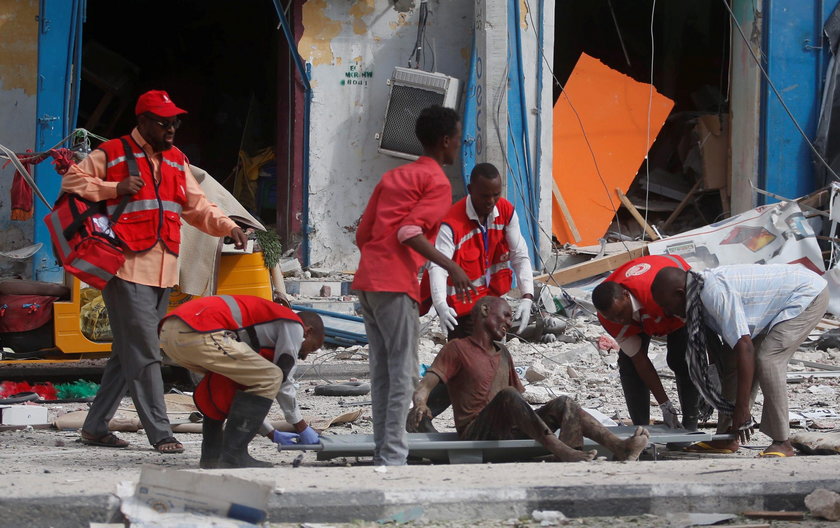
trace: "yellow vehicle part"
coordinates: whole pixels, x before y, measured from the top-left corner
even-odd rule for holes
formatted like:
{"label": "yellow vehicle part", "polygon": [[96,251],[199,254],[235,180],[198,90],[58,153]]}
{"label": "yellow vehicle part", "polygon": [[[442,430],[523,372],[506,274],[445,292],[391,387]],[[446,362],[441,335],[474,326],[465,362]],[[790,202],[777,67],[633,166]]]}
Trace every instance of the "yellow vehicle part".
{"label": "yellow vehicle part", "polygon": [[[53,306],[54,314],[54,331],[55,345],[61,355],[82,354],[89,356],[107,354],[111,349],[111,343],[93,341],[87,338],[82,331],[81,309],[83,293],[78,279],[68,275],[71,294],[70,301],[56,301]],[[217,294],[242,295],[252,295],[272,300],[272,292],[269,271],[265,268],[261,252],[249,254],[232,254],[222,255],[218,275]],[[170,298],[170,310],[194,297],[174,290]]]}

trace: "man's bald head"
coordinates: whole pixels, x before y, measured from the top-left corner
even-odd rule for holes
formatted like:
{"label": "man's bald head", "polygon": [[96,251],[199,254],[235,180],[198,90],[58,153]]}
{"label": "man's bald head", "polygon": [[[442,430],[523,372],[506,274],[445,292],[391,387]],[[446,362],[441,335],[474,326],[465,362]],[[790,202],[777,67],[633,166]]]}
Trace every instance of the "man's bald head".
{"label": "man's bald head", "polygon": [[473,307],[471,314],[473,321],[473,336],[477,337],[482,334],[486,334],[492,339],[496,341],[504,339],[505,335],[512,324],[512,311],[509,304],[503,299],[498,297],[488,296],[479,299]]}
{"label": "man's bald head", "polygon": [[655,277],[651,287],[651,292],[656,303],[662,308],[666,315],[672,316],[685,317],[686,311],[686,300],[685,291],[687,272],[677,267],[666,267],[659,271]]}

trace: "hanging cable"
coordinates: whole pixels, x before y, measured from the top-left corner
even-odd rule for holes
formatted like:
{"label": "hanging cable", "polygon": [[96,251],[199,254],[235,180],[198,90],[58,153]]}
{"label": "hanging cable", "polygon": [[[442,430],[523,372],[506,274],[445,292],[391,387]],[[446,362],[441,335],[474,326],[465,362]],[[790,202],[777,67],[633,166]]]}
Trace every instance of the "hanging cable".
{"label": "hanging cable", "polygon": [[[654,30],[654,20],[655,16],[656,0],[653,0],[652,4],[650,20],[650,36],[651,48],[650,63],[649,96],[647,116],[647,124],[645,141],[646,141],[645,155],[644,159],[646,172],[645,195],[645,212],[644,221],[647,226],[648,224],[650,184],[650,163],[649,156],[651,145],[650,140],[652,107],[654,84],[655,39]],[[642,228],[642,242],[647,234],[646,229]]]}
{"label": "hanging cable", "polygon": [[[428,0],[421,0],[419,11],[418,28],[415,44],[411,55],[409,56],[408,63],[409,68],[419,69],[421,57],[424,52],[423,50],[425,29],[428,16]],[[412,66],[412,59],[414,63]]]}
{"label": "hanging cable", "polygon": [[797,130],[806,142],[811,150],[828,171],[836,180],[840,181],[840,177],[823,157],[802,128],[783,99],[779,91],[772,80],[753,49],[741,26],[728,3],[727,0],[722,0],[725,7],[728,12],[731,19],[737,29],[749,52],[775,96],[783,108]]}

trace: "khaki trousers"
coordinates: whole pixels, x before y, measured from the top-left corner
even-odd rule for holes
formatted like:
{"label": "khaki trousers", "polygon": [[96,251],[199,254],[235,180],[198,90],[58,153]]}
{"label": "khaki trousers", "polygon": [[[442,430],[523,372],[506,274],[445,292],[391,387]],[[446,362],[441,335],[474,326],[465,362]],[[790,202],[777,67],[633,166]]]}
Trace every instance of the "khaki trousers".
{"label": "khaki trousers", "polygon": [[174,317],[168,319],[163,323],[160,334],[160,345],[167,356],[183,367],[200,374],[212,372],[225,376],[245,387],[244,392],[271,399],[276,397],[283,380],[282,370],[275,364],[261,356],[248,345],[235,339],[235,333],[228,331],[201,333],[193,330],[180,319]]}
{"label": "khaki trousers", "polygon": [[[749,406],[751,410],[755,400],[758,388],[761,388],[764,399],[759,430],[775,441],[781,442],[788,440],[790,431],[789,424],[789,405],[787,391],[787,365],[800,345],[806,338],[825,314],[829,300],[829,294],[826,287],[801,314],[789,320],[776,324],[765,334],[760,335],[753,339],[755,354],[755,373]],[[721,353],[723,396],[734,402],[737,389],[737,367],[735,355],[730,349]],[[720,413],[718,432],[727,431],[731,425],[731,417]]]}

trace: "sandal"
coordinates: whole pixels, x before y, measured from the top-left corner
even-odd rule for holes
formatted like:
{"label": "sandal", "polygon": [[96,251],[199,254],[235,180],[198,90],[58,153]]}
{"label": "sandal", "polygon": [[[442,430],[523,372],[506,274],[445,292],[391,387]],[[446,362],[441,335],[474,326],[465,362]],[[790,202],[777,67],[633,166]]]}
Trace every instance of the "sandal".
{"label": "sandal", "polygon": [[183,453],[185,450],[183,444],[178,441],[175,437],[171,436],[163,439],[152,445],[156,451],[163,454],[174,454]]}
{"label": "sandal", "polygon": [[80,440],[82,444],[93,446],[117,448],[125,448],[129,446],[129,442],[118,437],[110,432],[100,437],[94,437],[82,430]]}

